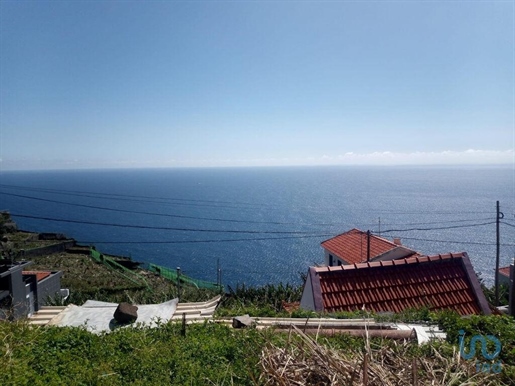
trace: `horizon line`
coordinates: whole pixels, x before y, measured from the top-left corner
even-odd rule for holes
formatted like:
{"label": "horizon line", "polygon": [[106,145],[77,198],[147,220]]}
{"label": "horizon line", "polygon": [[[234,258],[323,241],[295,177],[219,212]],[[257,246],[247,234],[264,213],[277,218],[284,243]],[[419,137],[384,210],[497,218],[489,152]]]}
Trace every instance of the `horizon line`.
{"label": "horizon line", "polygon": [[82,171],[121,171],[164,170],[193,169],[252,169],[297,168],[450,168],[454,167],[458,168],[462,167],[467,168],[504,168],[513,167],[515,172],[515,159],[513,163],[445,163],[422,164],[418,163],[408,164],[324,164],[274,165],[226,165],[200,166],[196,165],[190,166],[185,165],[179,166],[134,166],[122,167],[118,166],[96,167],[88,167],[66,168],[16,169],[4,169],[0,168],[0,173],[23,172],[59,172]]}

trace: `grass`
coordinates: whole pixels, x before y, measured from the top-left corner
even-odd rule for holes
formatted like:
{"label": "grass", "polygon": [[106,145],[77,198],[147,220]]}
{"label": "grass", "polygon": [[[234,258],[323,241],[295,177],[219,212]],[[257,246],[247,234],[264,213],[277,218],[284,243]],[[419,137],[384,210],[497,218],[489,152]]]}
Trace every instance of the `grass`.
{"label": "grass", "polygon": [[155,329],[143,328],[130,328],[116,331],[110,334],[94,335],[81,328],[62,328],[56,327],[36,328],[30,327],[22,322],[14,323],[0,323],[0,367],[9,370],[0,372],[0,384],[5,385],[96,385],[122,385],[126,384],[141,385],[216,385],[228,384],[249,385],[259,376],[258,367],[260,349],[264,344],[264,336],[256,331],[241,332],[216,324],[193,325],[188,327],[186,336],[181,335],[180,326],[175,324],[164,324]]}
{"label": "grass", "polygon": [[170,323],[162,324],[156,328],[132,328],[120,329],[108,334],[91,334],[83,328],[33,327],[21,321],[13,323],[0,323],[0,369],[0,384],[5,385],[176,385],[306,385],[347,384],[362,385],[365,354],[367,358],[368,385],[411,385],[414,360],[419,385],[514,385],[514,363],[504,362],[502,374],[483,373],[476,370],[474,361],[461,361],[456,345],[440,342],[421,346],[411,343],[377,339],[369,340],[342,335],[320,338],[305,335],[298,330],[279,332],[269,329],[261,331],[254,329],[235,330],[227,326],[214,323],[207,323],[187,326],[186,335],[182,336],[180,324]]}

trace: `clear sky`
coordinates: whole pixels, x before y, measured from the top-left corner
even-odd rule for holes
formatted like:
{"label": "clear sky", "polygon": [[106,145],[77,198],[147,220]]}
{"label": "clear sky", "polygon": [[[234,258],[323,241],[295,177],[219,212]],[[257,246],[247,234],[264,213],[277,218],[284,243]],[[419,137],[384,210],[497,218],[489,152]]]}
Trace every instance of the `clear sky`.
{"label": "clear sky", "polygon": [[512,1],[111,1],[0,1],[0,170],[141,167],[353,164],[515,163],[514,43],[515,11]]}

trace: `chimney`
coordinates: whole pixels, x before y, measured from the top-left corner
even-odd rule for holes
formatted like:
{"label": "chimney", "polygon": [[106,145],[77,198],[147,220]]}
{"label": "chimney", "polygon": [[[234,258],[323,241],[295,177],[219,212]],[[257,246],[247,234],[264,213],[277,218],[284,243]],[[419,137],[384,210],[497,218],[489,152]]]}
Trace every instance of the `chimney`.
{"label": "chimney", "polygon": [[397,245],[398,246],[402,246],[402,244],[401,239],[396,237],[396,238],[393,239],[393,243]]}

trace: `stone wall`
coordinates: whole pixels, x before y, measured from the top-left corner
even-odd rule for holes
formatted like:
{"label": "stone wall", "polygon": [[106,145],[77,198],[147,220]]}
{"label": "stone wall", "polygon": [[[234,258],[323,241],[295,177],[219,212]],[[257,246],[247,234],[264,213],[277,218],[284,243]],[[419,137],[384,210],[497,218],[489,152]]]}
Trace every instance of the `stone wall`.
{"label": "stone wall", "polygon": [[66,251],[66,249],[73,247],[77,244],[75,240],[68,240],[63,242],[43,247],[36,248],[25,250],[21,254],[24,259],[28,258],[33,257],[52,254]]}

